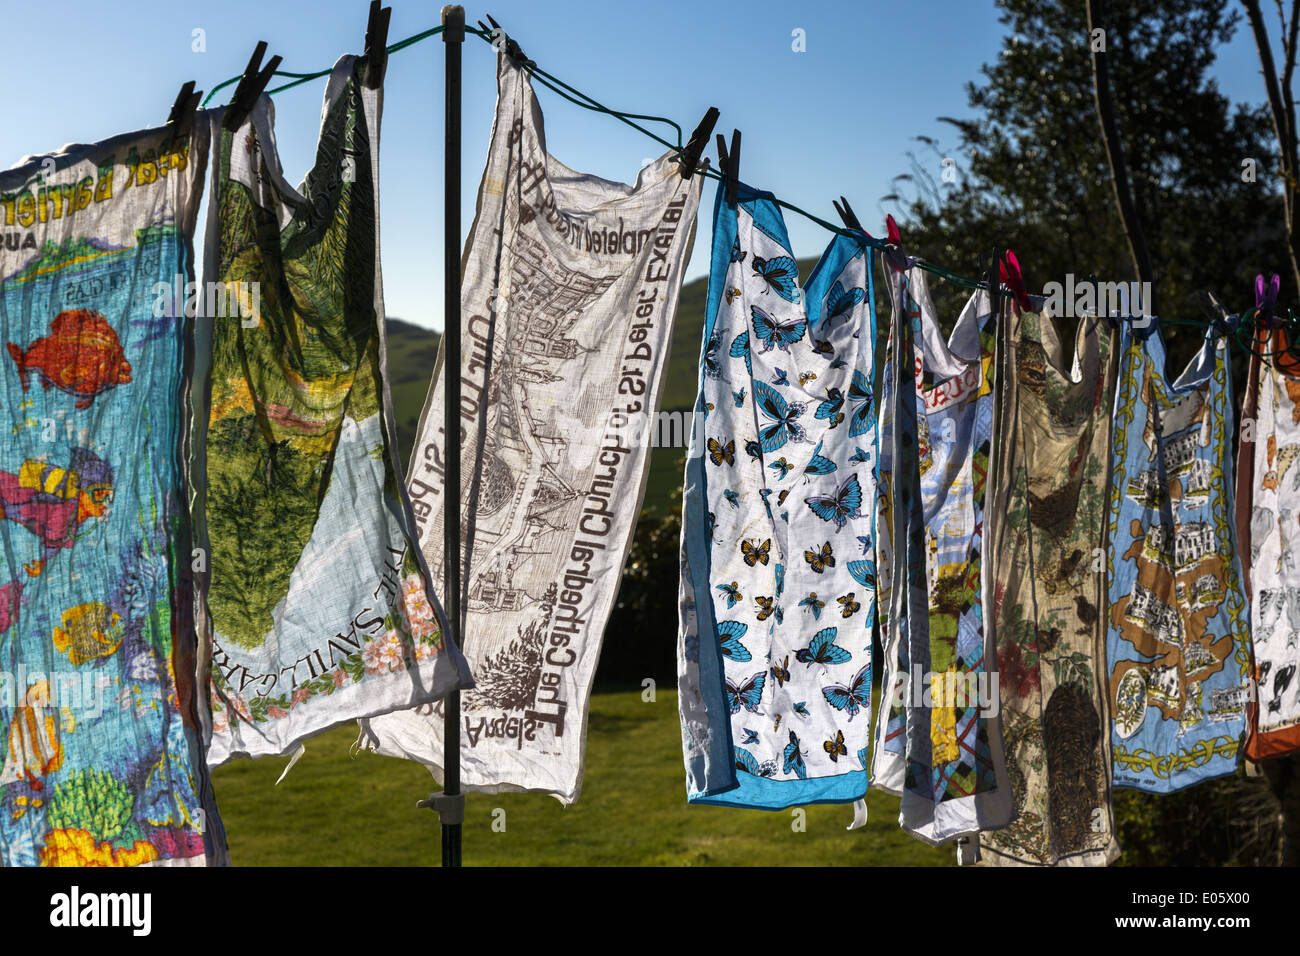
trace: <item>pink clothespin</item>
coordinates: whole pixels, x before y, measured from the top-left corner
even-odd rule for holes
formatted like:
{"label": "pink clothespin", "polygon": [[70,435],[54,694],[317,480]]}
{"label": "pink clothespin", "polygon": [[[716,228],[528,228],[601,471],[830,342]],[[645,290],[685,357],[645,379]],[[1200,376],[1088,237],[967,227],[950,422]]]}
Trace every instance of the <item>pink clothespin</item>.
{"label": "pink clothespin", "polygon": [[1023,281],[1021,270],[1017,257],[1013,250],[1007,249],[1000,263],[1000,274],[1002,282],[1010,288],[1015,298],[1015,303],[1019,311],[1032,311],[1033,307]]}

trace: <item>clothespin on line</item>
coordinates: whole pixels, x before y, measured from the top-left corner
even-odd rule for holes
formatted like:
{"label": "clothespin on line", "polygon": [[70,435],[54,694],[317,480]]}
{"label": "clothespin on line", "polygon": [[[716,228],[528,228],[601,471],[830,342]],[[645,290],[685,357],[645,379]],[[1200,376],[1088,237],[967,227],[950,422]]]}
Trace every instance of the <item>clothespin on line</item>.
{"label": "clothespin on line", "polygon": [[724,174],[725,188],[725,201],[730,205],[736,205],[738,199],[739,163],[741,140],[741,134],[739,130],[733,129],[731,148],[727,149],[726,142],[722,134],[718,133],[716,137],[720,171]]}
{"label": "clothespin on line", "polygon": [[223,127],[232,132],[238,130],[250,114],[282,60],[278,55],[271,58],[263,69],[259,70],[262,58],[267,49],[267,42],[259,41],[230,102],[223,119]]}
{"label": "clothespin on line", "polygon": [[680,171],[683,179],[690,179],[695,173],[699,167],[700,156],[706,146],[710,135],[720,114],[717,108],[710,106],[693,132],[682,152],[679,162]]}
{"label": "clothespin on line", "polygon": [[202,91],[195,91],[195,81],[190,80],[183,84],[171,108],[166,124],[167,130],[160,148],[170,146],[192,133],[196,111],[202,95]]}

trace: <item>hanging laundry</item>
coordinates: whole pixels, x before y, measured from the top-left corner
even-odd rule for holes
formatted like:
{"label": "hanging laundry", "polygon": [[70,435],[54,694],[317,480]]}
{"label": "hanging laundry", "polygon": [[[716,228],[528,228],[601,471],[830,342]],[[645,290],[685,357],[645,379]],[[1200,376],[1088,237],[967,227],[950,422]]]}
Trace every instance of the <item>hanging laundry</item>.
{"label": "hanging laundry", "polygon": [[1107,659],[1115,785],[1157,793],[1171,792],[1236,770],[1243,733],[1250,648],[1249,617],[1237,554],[1230,475],[1231,389],[1227,340],[1211,332],[1193,362],[1173,384],[1165,379],[1165,350],[1158,325],[1145,334],[1124,324],[1113,442],[1114,463],[1109,506],[1110,537]]}
{"label": "hanging laundry", "polygon": [[9,866],[198,865],[227,862],[225,840],[202,757],[190,596],[191,543],[180,464],[184,437],[183,392],[187,389],[184,292],[193,275],[193,235],[206,159],[207,133],[201,122],[192,137],[171,137],[163,127],[25,160],[0,176],[6,242],[0,248],[0,320],[6,352],[0,370],[4,441],[0,446],[0,662],[5,688],[0,698],[0,861]]}
{"label": "hanging laundry", "polygon": [[[1248,731],[1245,755],[1255,761],[1300,751],[1300,683],[1295,672],[1300,664],[1300,569],[1294,556],[1300,551],[1300,507],[1286,505],[1300,500],[1300,467],[1291,467],[1300,455],[1300,356],[1292,352],[1285,329],[1258,328],[1248,374],[1237,463],[1236,524],[1245,590],[1250,599],[1253,650],[1251,676],[1247,699]],[[1262,276],[1257,281],[1256,307],[1272,307],[1279,286],[1276,275],[1268,292]],[[1226,319],[1227,312],[1215,298],[1212,302]],[[1261,363],[1260,353],[1269,357]]]}
{"label": "hanging laundry", "polygon": [[[1300,751],[1300,682],[1296,674],[1300,661],[1300,526],[1300,467],[1292,467],[1300,453],[1300,359],[1291,353],[1285,331],[1279,328],[1271,334],[1260,329],[1256,347],[1270,356],[1265,363],[1252,354],[1238,463],[1237,524],[1240,551],[1250,601],[1253,642],[1252,686],[1247,700],[1251,718],[1245,754],[1253,761]],[[1248,434],[1246,421],[1253,423]]]}
{"label": "hanging laundry", "polygon": [[[568,805],[577,799],[581,785],[588,702],[601,643],[644,490],[652,435],[683,274],[693,241],[702,176],[682,179],[672,151],[642,169],[635,188],[575,172],[547,154],[541,111],[526,73],[505,55],[499,56],[497,112],[462,279],[462,501],[464,505],[463,643],[478,686],[462,700],[461,786],[467,791],[527,790],[552,794]],[[407,480],[425,553],[436,576],[443,568],[444,361],[440,353]],[[364,722],[360,744],[381,753],[420,760],[440,778],[444,764],[442,707],[436,705]]]}
{"label": "hanging laundry", "polygon": [[738,183],[738,205],[726,204],[721,187],[715,204],[713,252],[698,399],[684,489],[679,642],[679,693],[689,801],[697,803],[776,809],[816,802],[851,802],[865,797],[870,730],[872,627],[875,610],[874,526],[876,435],[872,382],[875,329],[871,260],[864,242],[837,235],[801,289],[785,226],[773,197]]}
{"label": "hanging laundry", "polygon": [[1014,303],[1003,313],[998,344],[999,407],[994,428],[995,455],[993,482],[986,504],[985,550],[991,569],[992,614],[987,620],[997,648],[1001,709],[997,720],[1017,816],[1008,827],[980,835],[981,862],[987,865],[1103,865],[1118,856],[1111,799],[1111,766],[1105,686],[1104,573],[1106,492],[1110,460],[1110,424],[1117,354],[1114,334],[1107,321],[1089,315],[1078,319],[1071,356],[1065,356],[1057,319],[1048,312],[1022,311]]}
{"label": "hanging laundry", "polygon": [[195,460],[199,515],[207,520],[198,544],[210,558],[200,632],[211,638],[213,728],[208,762],[215,767],[233,755],[259,756],[291,752],[306,738],[347,721],[431,701],[470,681],[462,656],[443,642],[438,609],[416,541],[414,520],[400,483],[385,370],[377,211],[380,91],[364,85],[365,60],[347,55],[334,65],[325,96],[316,163],[298,192],[284,180],[275,144],[271,100],[263,96],[236,133],[222,128],[222,113],[214,114],[214,163],[206,274],[239,291],[238,302],[200,326],[200,370],[211,377],[210,405],[197,401],[196,417],[205,427]]}
{"label": "hanging laundry", "polygon": [[[968,299],[946,345],[922,266],[913,263],[904,271],[888,270],[893,312],[882,394],[889,404],[881,407],[881,513],[889,517],[876,534],[877,567],[896,577],[879,591],[897,604],[888,614],[882,605],[883,690],[873,758],[873,784],[901,797],[900,824],[905,830],[932,844],[1006,825],[1012,816],[1010,791],[999,788],[989,724],[1000,704],[992,647],[986,646],[982,561],[985,499],[992,447],[994,355],[998,317],[985,290]],[[894,355],[912,356],[900,378]]]}

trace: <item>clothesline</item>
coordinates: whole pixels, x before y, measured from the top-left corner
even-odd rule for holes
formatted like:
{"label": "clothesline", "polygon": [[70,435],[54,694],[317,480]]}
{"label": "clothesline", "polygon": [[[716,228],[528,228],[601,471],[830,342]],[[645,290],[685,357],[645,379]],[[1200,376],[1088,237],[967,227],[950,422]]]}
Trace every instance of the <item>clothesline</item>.
{"label": "clothesline", "polygon": [[[664,146],[684,156],[682,127],[670,118],[649,114],[631,113],[612,109],[540,68],[531,59],[523,59],[522,66],[534,79],[575,105],[616,118]],[[1267,362],[1278,353],[1257,347],[1254,324],[1261,311],[1257,306],[1243,312],[1235,323],[1226,329],[1216,320],[1157,318],[1164,325],[1204,328],[1219,325],[1234,346]],[[833,233],[866,241],[869,247],[882,250],[890,247],[888,243],[866,233],[837,226],[798,206],[774,197],[775,204],[808,219]],[[1010,296],[1015,293],[992,287],[991,282],[962,275],[930,262],[916,259],[915,264],[926,271],[956,285],[973,290],[988,290],[992,295]],[[267,91],[268,95],[274,95],[330,74],[330,68],[309,73],[276,70],[274,75],[293,78],[291,82]],[[445,26],[439,25],[386,46],[386,53],[392,54],[444,32]],[[675,144],[637,123],[637,119],[667,124],[677,132]],[[479,37],[494,47],[507,38],[503,31],[477,29],[466,25],[465,32]],[[1300,317],[1290,307],[1284,324],[1287,329],[1289,342],[1300,340]],[[236,75],[215,86],[204,99],[203,106],[207,107],[219,91],[241,79]],[[707,166],[696,169],[697,174],[722,182],[726,177]]]}

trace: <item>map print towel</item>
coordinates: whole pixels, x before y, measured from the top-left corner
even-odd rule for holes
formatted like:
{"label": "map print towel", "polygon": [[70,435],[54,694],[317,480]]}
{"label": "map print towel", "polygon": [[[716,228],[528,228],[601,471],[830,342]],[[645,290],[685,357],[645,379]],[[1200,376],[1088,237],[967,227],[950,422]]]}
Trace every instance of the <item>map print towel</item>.
{"label": "map print towel", "polygon": [[1114,428],[1114,464],[1109,511],[1108,675],[1115,785],[1157,793],[1171,792],[1236,770],[1245,726],[1245,708],[1250,649],[1249,617],[1237,554],[1230,473],[1231,385],[1228,373],[1228,340],[1211,334],[1185,373],[1173,384],[1165,378],[1165,350],[1158,326],[1144,334],[1124,325]]}
{"label": "map print towel", "polygon": [[384,365],[382,292],[378,258],[377,181],[381,92],[364,85],[365,60],[346,55],[337,62],[327,85],[316,162],[298,193],[285,182],[276,152],[271,101],[264,95],[238,131],[225,131],[217,114],[206,273],[238,292],[236,307],[206,317],[199,337],[211,384],[211,405],[195,412],[207,430],[194,462],[195,474],[206,477],[195,511],[207,521],[198,543],[209,557],[204,628],[211,641],[213,727],[208,762],[215,767],[233,755],[285,754],[307,738],[341,723],[431,701],[470,681],[460,652],[443,644],[440,616],[416,542],[413,516],[400,482]]}
{"label": "map print towel", "polygon": [[875,575],[873,545],[876,443],[872,380],[875,331],[871,259],[865,243],[842,235],[833,241],[801,289],[785,226],[773,197],[739,185],[739,204],[715,203],[713,258],[697,408],[685,481],[679,655],[683,740],[690,802],[773,809],[811,803],[850,802],[865,797],[870,736],[871,654]]}
{"label": "map print towel", "polygon": [[[651,438],[685,264],[690,256],[703,176],[683,179],[671,152],[643,168],[635,187],[572,171],[547,153],[541,111],[526,73],[503,55],[499,57],[497,113],[462,278],[462,463],[463,540],[468,556],[462,580],[463,641],[478,686],[462,700],[461,785],[468,791],[526,790],[553,794],[567,805],[579,796],[590,692],[603,635],[644,491]],[[425,554],[437,580],[443,569],[444,361],[441,355],[422,417],[407,481]],[[436,705],[365,722],[362,746],[421,761],[440,777],[444,761],[442,708]]]}
{"label": "map print towel", "polygon": [[225,843],[202,756],[190,598],[191,544],[181,466],[186,316],[166,291],[193,279],[193,239],[208,137],[201,121],[193,137],[170,138],[159,128],[26,160],[0,175],[0,342],[0,425],[0,701],[0,860],[6,865],[112,866],[225,863]]}
{"label": "map print towel", "polygon": [[[1064,320],[1011,305],[1003,315],[998,348],[1000,402],[995,430],[998,444],[985,527],[986,551],[992,563],[990,618],[998,655],[1001,738],[1017,816],[1008,827],[980,834],[981,862],[986,865],[1105,865],[1118,856],[1111,799],[1111,762],[1105,671],[1105,598],[1106,490],[1110,472],[1111,416],[1117,353],[1116,336],[1108,321],[1092,316]],[[1071,353],[1066,355],[1057,322],[1077,324]]]}
{"label": "map print towel", "polygon": [[1300,360],[1290,354],[1284,329],[1258,331],[1257,350],[1269,356],[1263,363],[1258,354],[1252,355],[1243,420],[1237,479],[1237,529],[1245,579],[1250,601],[1253,642],[1253,703],[1247,699],[1251,720],[1245,754],[1253,761],[1300,751],[1300,682],[1296,674],[1300,661],[1300,467],[1295,464],[1300,455]]}
{"label": "map print towel", "polygon": [[[886,366],[891,402],[888,425],[891,452],[882,454],[881,485],[899,491],[918,488],[889,505],[888,514],[901,517],[919,502],[918,520],[899,527],[909,536],[907,554],[917,556],[915,583],[891,582],[890,595],[911,587],[927,600],[895,619],[907,625],[924,614],[924,627],[882,627],[886,664],[881,687],[887,688],[878,719],[872,781],[901,796],[900,822],[903,828],[931,844],[1005,825],[1011,817],[1010,795],[998,789],[988,722],[999,706],[995,668],[985,643],[982,558],[985,501],[992,442],[995,338],[998,318],[985,291],[976,292],[965,305],[946,345],[922,267],[914,264],[903,273],[889,269],[893,315],[890,340],[915,356],[900,383],[892,361]],[[893,561],[893,532],[876,536],[877,565],[906,575],[906,565]],[[901,388],[907,410],[906,445],[893,444],[895,411],[892,400]],[[893,462],[910,472],[903,481]]]}

